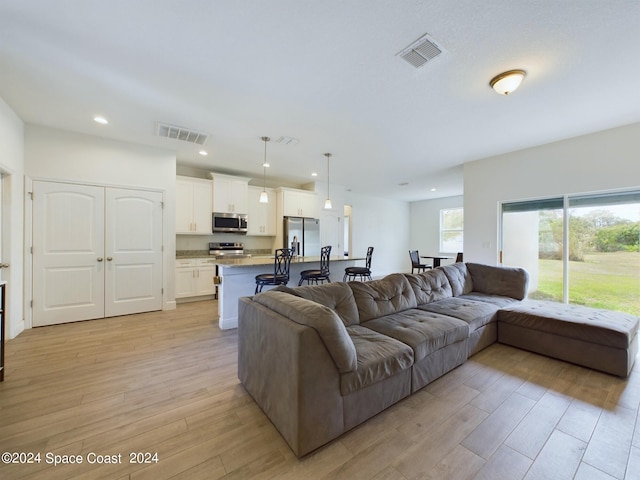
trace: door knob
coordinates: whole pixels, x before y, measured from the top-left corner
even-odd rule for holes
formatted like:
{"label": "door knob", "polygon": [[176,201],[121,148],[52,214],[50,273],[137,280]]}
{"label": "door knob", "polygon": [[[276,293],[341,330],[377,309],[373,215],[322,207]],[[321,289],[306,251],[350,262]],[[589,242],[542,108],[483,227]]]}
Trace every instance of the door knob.
{"label": "door knob", "polygon": [[97,260],[98,262],[102,262],[103,260],[103,258],[102,257],[98,257]]}
{"label": "door knob", "polygon": [[108,258],[107,256],[107,261],[112,261],[113,259],[110,255]]}
{"label": "door knob", "polygon": [[9,264],[5,263],[0,263],[0,269],[5,268],[9,268]]}

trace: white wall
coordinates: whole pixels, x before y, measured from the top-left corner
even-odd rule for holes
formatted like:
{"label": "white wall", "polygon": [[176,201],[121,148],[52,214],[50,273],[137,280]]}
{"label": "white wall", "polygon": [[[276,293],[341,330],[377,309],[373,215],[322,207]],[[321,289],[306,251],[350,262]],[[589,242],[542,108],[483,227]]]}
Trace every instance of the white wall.
{"label": "white wall", "polygon": [[364,257],[369,246],[374,246],[372,261],[372,274],[374,278],[397,272],[405,272],[411,265],[407,263],[409,243],[410,215],[409,203],[346,192],[345,201],[352,209],[352,255]]}
{"label": "white wall", "polygon": [[[440,210],[463,207],[464,196],[460,195],[410,203],[410,229],[409,236],[410,250],[417,250],[422,254],[426,255],[431,254],[451,254],[455,255],[458,252],[441,252],[439,244],[440,214]],[[410,268],[411,263],[407,251],[406,258],[406,262]],[[442,264],[450,263],[450,261],[443,261]]]}
{"label": "white wall", "polygon": [[3,208],[1,215],[3,225],[2,232],[2,262],[10,264],[9,268],[2,271],[2,279],[7,281],[7,289],[5,328],[6,339],[12,339],[24,330],[24,318],[23,297],[24,283],[23,244],[24,218],[23,214],[24,178],[24,124],[8,105],[0,97],[0,171],[3,175],[2,194],[2,204]]}
{"label": "white wall", "polygon": [[163,233],[164,253],[164,309],[175,308],[175,204],[176,160],[175,153],[167,150],[111,140],[93,136],[28,124],[25,129],[25,155],[24,174],[32,179],[61,180],[100,185],[139,188],[163,191],[165,200]]}
{"label": "white wall", "polygon": [[621,127],[467,163],[464,167],[464,220],[465,224],[464,241],[465,260],[495,265],[498,261],[498,234],[499,202],[528,199],[575,193],[585,193],[628,188],[640,188],[640,122]]}

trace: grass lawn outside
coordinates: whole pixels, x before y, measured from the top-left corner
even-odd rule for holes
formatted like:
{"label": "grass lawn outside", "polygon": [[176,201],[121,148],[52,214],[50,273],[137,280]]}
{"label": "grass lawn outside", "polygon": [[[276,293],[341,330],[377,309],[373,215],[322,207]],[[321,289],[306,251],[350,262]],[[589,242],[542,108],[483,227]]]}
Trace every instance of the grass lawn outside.
{"label": "grass lawn outside", "polygon": [[[585,255],[585,262],[569,261],[569,303],[620,311],[640,316],[640,252],[613,252],[611,253],[593,253]],[[529,293],[529,298],[558,301],[562,302],[562,261],[556,260],[540,259],[539,264],[539,280],[538,291]]]}

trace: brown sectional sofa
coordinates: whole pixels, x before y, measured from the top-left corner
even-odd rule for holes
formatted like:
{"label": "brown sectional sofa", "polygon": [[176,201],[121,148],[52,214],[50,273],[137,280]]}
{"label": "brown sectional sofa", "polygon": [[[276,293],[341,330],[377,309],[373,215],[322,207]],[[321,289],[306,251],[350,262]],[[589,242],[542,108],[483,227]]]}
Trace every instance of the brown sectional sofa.
{"label": "brown sectional sofa", "polygon": [[[638,318],[615,312],[598,316],[595,327],[585,326],[580,317],[594,317],[594,309],[522,301],[527,293],[528,275],[523,269],[496,267],[471,263],[456,263],[419,274],[395,274],[369,282],[344,282],[292,288],[281,286],[255,296],[241,298],[239,302],[238,348],[238,376],[246,389],[280,432],[295,454],[300,457],[327,443],[463,363],[471,356],[499,339],[505,343],[624,376],[629,373],[637,350]],[[575,321],[569,310],[580,313]],[[505,331],[501,332],[502,314],[505,322]],[[571,343],[571,348],[562,348],[564,341]],[[605,356],[593,358],[592,351]]]}
{"label": "brown sectional sofa", "polygon": [[370,282],[344,282],[294,288],[280,287],[239,301],[238,353],[238,375],[243,385],[281,433],[296,455],[302,456],[321,446],[412,393],[466,361],[469,356],[497,340],[496,320],[499,308],[524,299],[529,275],[522,269],[494,267],[470,263],[457,263],[420,274],[395,274]]}

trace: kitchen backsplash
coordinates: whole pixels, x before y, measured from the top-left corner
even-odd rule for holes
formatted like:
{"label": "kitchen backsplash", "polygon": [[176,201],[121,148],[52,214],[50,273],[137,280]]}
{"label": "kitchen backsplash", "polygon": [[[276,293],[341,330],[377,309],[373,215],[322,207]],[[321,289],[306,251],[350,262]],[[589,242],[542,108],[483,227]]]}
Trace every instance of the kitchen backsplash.
{"label": "kitchen backsplash", "polygon": [[181,251],[208,251],[208,244],[211,242],[238,242],[243,243],[245,252],[253,254],[264,254],[262,252],[269,254],[273,253],[274,248],[281,248],[274,245],[275,237],[256,237],[233,234],[213,234],[211,235],[176,235],[176,252]]}

